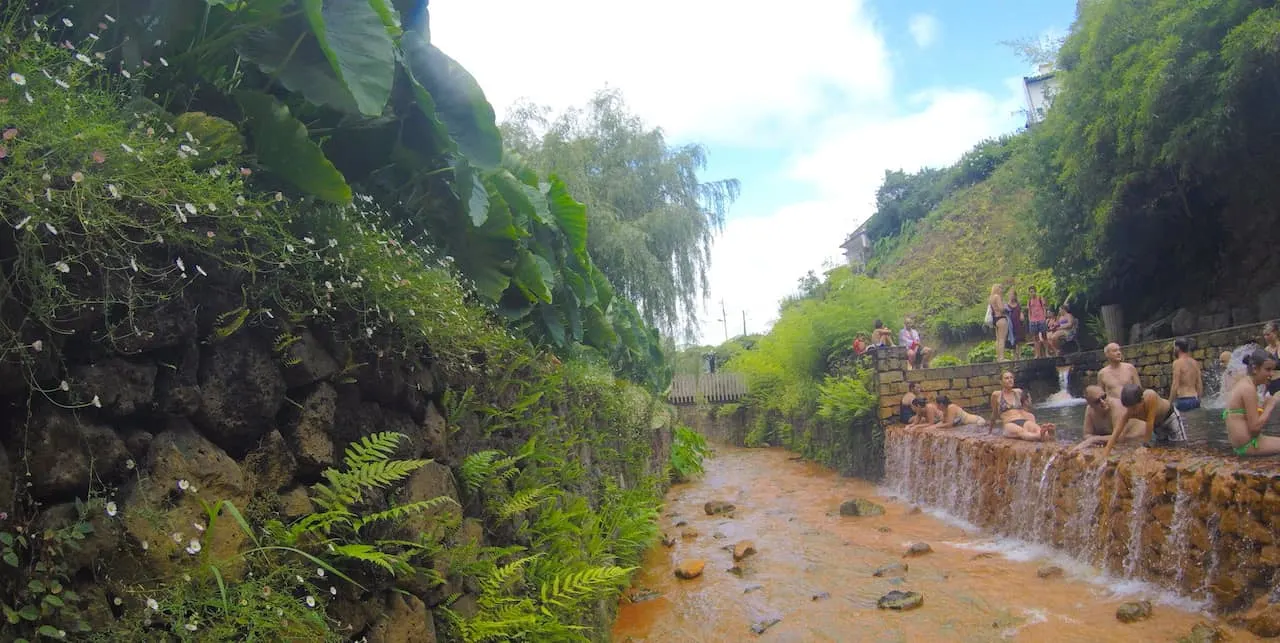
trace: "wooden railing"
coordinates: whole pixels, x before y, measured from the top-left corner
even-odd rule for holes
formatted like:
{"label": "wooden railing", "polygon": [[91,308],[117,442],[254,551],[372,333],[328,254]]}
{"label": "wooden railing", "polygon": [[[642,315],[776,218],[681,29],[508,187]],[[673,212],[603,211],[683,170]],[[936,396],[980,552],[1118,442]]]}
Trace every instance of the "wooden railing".
{"label": "wooden railing", "polygon": [[680,405],[690,405],[702,403],[716,403],[735,402],[746,396],[748,392],[745,379],[740,373],[715,373],[713,374],[685,375],[676,375],[667,394],[669,403]]}

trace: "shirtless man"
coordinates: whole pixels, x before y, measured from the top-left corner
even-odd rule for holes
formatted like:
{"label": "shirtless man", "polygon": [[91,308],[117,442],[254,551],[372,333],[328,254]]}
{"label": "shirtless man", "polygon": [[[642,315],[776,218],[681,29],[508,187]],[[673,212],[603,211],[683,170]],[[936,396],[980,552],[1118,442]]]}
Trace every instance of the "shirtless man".
{"label": "shirtless man", "polygon": [[[1115,431],[1109,439],[1103,453],[1103,458],[1107,457],[1118,439],[1132,440],[1136,438],[1143,442],[1150,442],[1154,440],[1167,443],[1185,442],[1187,438],[1184,421],[1181,415],[1169,400],[1163,398],[1153,390],[1133,384],[1126,384],[1122,389],[1120,401],[1126,410],[1121,425],[1125,427],[1124,431]],[[1138,420],[1138,431],[1133,430],[1133,420]]]}
{"label": "shirtless man", "polygon": [[1174,399],[1176,408],[1181,412],[1189,411],[1200,407],[1200,399],[1203,394],[1203,381],[1200,363],[1189,354],[1189,341],[1184,338],[1178,338],[1174,343],[1176,357],[1172,366],[1171,398]]}
{"label": "shirtless man", "polygon": [[1097,375],[1098,383],[1103,387],[1110,398],[1119,399],[1123,387],[1128,384],[1141,385],[1137,369],[1130,363],[1124,362],[1120,345],[1116,343],[1109,343],[1103,350],[1108,363],[1100,369]]}
{"label": "shirtless man", "polygon": [[1095,385],[1085,387],[1084,394],[1087,403],[1083,429],[1084,439],[1071,450],[1078,451],[1107,443],[1117,427],[1124,425],[1126,410],[1115,398],[1110,398],[1102,387]]}

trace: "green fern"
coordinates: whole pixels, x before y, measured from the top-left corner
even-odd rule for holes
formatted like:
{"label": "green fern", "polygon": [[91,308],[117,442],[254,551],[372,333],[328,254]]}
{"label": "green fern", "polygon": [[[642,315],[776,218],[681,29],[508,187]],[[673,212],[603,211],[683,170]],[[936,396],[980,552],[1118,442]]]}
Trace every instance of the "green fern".
{"label": "green fern", "polygon": [[502,519],[508,519],[517,514],[532,509],[546,500],[555,496],[558,491],[550,485],[545,486],[526,489],[517,492],[508,499],[497,506],[496,512]]}
{"label": "green fern", "polygon": [[364,465],[387,461],[393,455],[401,440],[407,437],[403,434],[394,432],[377,432],[363,437],[359,441],[350,443],[345,451],[344,463],[348,469],[357,469]]}
{"label": "green fern", "polygon": [[549,604],[569,610],[575,602],[601,597],[624,586],[635,569],[612,566],[588,568],[577,572],[557,575],[548,583],[542,583],[540,595],[543,610],[547,610]]}
{"label": "green fern", "polygon": [[457,504],[450,496],[440,496],[427,500],[401,505],[393,506],[385,510],[362,516],[351,523],[356,531],[369,524],[381,521],[400,521],[414,514],[428,512],[447,504]]}
{"label": "green fern", "polygon": [[514,466],[520,461],[525,458],[527,454],[523,453],[519,455],[506,457],[504,452],[496,450],[487,450],[472,454],[465,458],[460,468],[460,476],[467,491],[474,494],[480,491],[490,480],[499,479],[506,483],[510,483],[521,471]]}

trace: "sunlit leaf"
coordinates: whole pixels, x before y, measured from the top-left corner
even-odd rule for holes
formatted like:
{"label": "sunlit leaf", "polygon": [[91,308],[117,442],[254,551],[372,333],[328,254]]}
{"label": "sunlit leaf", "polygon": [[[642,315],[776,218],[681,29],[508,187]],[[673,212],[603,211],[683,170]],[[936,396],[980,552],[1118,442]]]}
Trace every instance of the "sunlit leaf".
{"label": "sunlit leaf", "polygon": [[381,15],[373,7],[370,0],[300,0],[312,30],[334,71],[354,98],[361,113],[372,116],[381,114],[389,98],[396,68],[394,45]]}
{"label": "sunlit leaf", "polygon": [[484,169],[494,169],[501,163],[503,152],[501,135],[497,127],[495,113],[475,79],[463,67],[418,35],[406,34],[402,42],[406,65],[413,77],[431,98],[437,117],[444,125],[462,153],[473,164]]}
{"label": "sunlit leaf", "polygon": [[331,163],[320,148],[308,137],[306,127],[291,114],[287,107],[268,95],[256,92],[242,91],[234,95],[245,114],[253,141],[253,150],[262,164],[303,192],[331,202],[343,204],[351,202],[351,189],[340,172]]}

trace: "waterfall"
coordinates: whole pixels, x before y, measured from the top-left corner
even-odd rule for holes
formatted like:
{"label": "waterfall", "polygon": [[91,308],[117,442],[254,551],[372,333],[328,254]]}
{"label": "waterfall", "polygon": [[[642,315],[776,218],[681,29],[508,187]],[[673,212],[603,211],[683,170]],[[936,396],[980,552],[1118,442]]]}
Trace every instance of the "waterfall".
{"label": "waterfall", "polygon": [[1038,497],[1031,535],[1033,541],[1049,544],[1053,542],[1052,526],[1050,519],[1055,501],[1056,494],[1052,494],[1053,484],[1057,481],[1049,476],[1061,452],[1055,452],[1048,459],[1041,473],[1038,491]]}
{"label": "waterfall", "polygon": [[1137,577],[1142,545],[1144,520],[1148,518],[1145,506],[1148,489],[1147,477],[1140,472],[1136,471],[1131,473],[1132,503],[1128,528],[1128,545],[1123,570],[1126,577]]}
{"label": "waterfall", "polygon": [[1070,391],[1070,376],[1071,366],[1067,365],[1057,367],[1059,391],[1049,396],[1041,406],[1047,408],[1079,405],[1086,401],[1082,398],[1073,397]]}
{"label": "waterfall", "polygon": [[1182,483],[1180,471],[1175,481],[1177,488],[1174,503],[1174,510],[1170,526],[1172,551],[1169,562],[1175,569],[1175,587],[1182,588],[1185,576],[1185,566],[1184,562],[1190,553],[1190,528],[1192,520],[1191,509],[1192,495]]}
{"label": "waterfall", "polygon": [[1252,343],[1236,347],[1231,353],[1231,357],[1226,367],[1221,366],[1217,355],[1212,355],[1205,358],[1208,365],[1204,370],[1205,389],[1202,404],[1205,408],[1225,408],[1225,396],[1227,392],[1223,390],[1223,382],[1229,374],[1234,377],[1245,372],[1246,368],[1243,362],[1246,355],[1260,347],[1256,344]]}

